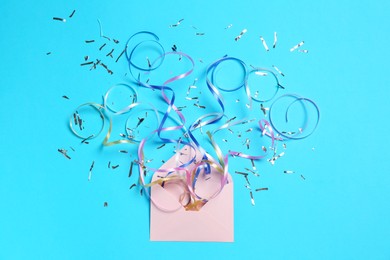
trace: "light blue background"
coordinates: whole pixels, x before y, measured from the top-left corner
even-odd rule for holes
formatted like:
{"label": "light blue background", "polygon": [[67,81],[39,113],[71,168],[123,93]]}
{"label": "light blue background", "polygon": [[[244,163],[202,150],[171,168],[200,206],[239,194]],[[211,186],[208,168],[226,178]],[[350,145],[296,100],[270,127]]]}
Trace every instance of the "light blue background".
{"label": "light blue background", "polygon": [[[82,3],[74,1],[13,1],[1,0],[0,5],[0,49],[1,53],[0,72],[1,135],[0,164],[0,259],[134,259],[144,257],[148,259],[210,258],[285,259],[390,259],[389,190],[390,184],[388,150],[389,81],[388,74],[389,49],[389,1],[237,1],[233,4],[226,1],[93,1]],[[101,102],[101,95],[112,85],[125,80],[126,65],[123,59],[117,64],[111,62],[114,75],[110,76],[102,70],[92,71],[79,66],[84,55],[97,56],[96,46],[86,45],[83,40],[98,39],[97,18],[101,19],[105,35],[117,37],[122,43],[132,34],[140,30],[149,30],[158,34],[167,50],[173,43],[197,59],[202,58],[205,64],[197,63],[200,72],[205,65],[226,54],[238,57],[250,64],[267,67],[276,64],[287,76],[281,80],[288,90],[314,99],[321,108],[322,116],[319,128],[313,136],[301,142],[289,142],[285,157],[274,168],[265,163],[258,165],[263,176],[251,179],[254,187],[269,187],[270,191],[256,193],[256,207],[252,206],[242,178],[235,176],[235,243],[162,243],[149,241],[149,204],[137,191],[127,189],[136,179],[127,177],[130,158],[117,152],[118,148],[100,150],[100,141],[83,147],[70,133],[66,123],[74,108],[86,101]],[[259,39],[261,34],[271,46],[274,30],[279,34],[278,48],[266,54]],[[308,54],[290,53],[288,48],[305,39],[304,48],[309,50]],[[71,145],[77,149],[68,161],[56,151]],[[66,17],[76,8],[75,16],[64,23],[52,20],[53,16]],[[91,160],[96,160],[92,183],[86,180]],[[244,27],[249,30],[238,43],[233,40]],[[231,170],[240,169],[242,161],[231,160]],[[116,170],[106,169],[109,160],[121,166]],[[207,34],[197,38],[192,24]],[[181,18],[185,19],[178,28],[167,28]],[[287,167],[298,172],[292,175],[282,174]],[[110,204],[107,208],[102,207],[105,200]],[[61,95],[67,95],[72,99],[64,100]],[[300,177],[300,173],[307,177],[304,182]],[[233,23],[231,30],[223,29]]]}

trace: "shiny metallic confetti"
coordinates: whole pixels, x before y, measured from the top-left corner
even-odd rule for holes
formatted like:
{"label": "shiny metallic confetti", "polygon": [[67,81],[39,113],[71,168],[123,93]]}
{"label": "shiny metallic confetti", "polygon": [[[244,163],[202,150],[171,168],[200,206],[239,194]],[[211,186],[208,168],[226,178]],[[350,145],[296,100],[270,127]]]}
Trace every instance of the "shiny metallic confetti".
{"label": "shiny metallic confetti", "polygon": [[243,29],[237,37],[235,37],[235,41],[236,41],[240,40],[243,35],[247,32],[247,29]]}
{"label": "shiny metallic confetti", "polygon": [[260,108],[264,115],[265,116],[267,116],[267,111],[269,111],[269,108],[263,106],[263,104],[260,104]]}
{"label": "shiny metallic confetti", "polygon": [[65,95],[63,95],[62,98],[66,99],[70,100],[68,99],[70,98]]}
{"label": "shiny metallic confetti", "polygon": [[104,202],[104,207],[108,207],[108,203],[106,202]]}
{"label": "shiny metallic confetti", "polygon": [[71,14],[70,13],[69,18],[72,18],[76,11],[77,10],[73,10]]}
{"label": "shiny metallic confetti", "polygon": [[306,50],[297,50],[300,52],[304,53],[308,53],[310,51]]}
{"label": "shiny metallic confetti", "polygon": [[65,149],[58,149],[58,153],[59,151],[62,155],[63,154],[64,157],[70,160],[72,158],[67,155],[67,150]]}
{"label": "shiny metallic confetti", "polygon": [[80,66],[82,66],[91,65],[95,63],[91,61],[92,62],[88,62],[80,64]]}
{"label": "shiny metallic confetti", "polygon": [[119,167],[119,165],[114,165],[110,167],[113,169],[115,169]]}
{"label": "shiny metallic confetti", "polygon": [[111,162],[110,160],[108,163],[108,168],[110,168]]}
{"label": "shiny metallic confetti", "polygon": [[160,149],[166,145],[165,143],[163,144],[156,148],[159,149]]}
{"label": "shiny metallic confetti", "polygon": [[129,189],[133,189],[131,188],[136,187],[136,184],[132,184]]}
{"label": "shiny metallic confetti", "polygon": [[53,20],[61,21],[62,22],[66,22],[66,19],[57,17],[53,17]]}
{"label": "shiny metallic confetti", "polygon": [[198,33],[200,32],[196,33],[197,36],[202,36],[206,34],[204,33]]}
{"label": "shiny metallic confetti", "polygon": [[246,168],[244,169],[250,172],[257,177],[261,176],[256,172],[248,168]]}
{"label": "shiny metallic confetti", "polygon": [[267,152],[267,148],[264,146],[262,146],[262,150],[265,152]]}
{"label": "shiny metallic confetti", "polygon": [[291,170],[290,170],[284,170],[285,175],[286,174],[291,174],[295,172]]}
{"label": "shiny metallic confetti", "polygon": [[134,162],[132,160],[130,167],[128,177],[130,178],[132,175]]}
{"label": "shiny metallic confetti", "polygon": [[280,74],[280,75],[284,77],[285,76],[283,72],[278,68],[274,65],[271,66]]}
{"label": "shiny metallic confetti", "polygon": [[95,40],[85,40],[85,43],[91,43],[95,42]]}
{"label": "shiny metallic confetti", "polygon": [[90,181],[92,176],[92,171],[94,167],[94,161],[93,161],[90,167],[88,178],[88,181]]}
{"label": "shiny metallic confetti", "polygon": [[99,49],[100,52],[106,45],[106,43],[104,43]]}
{"label": "shiny metallic confetti", "polygon": [[269,51],[269,49],[266,42],[262,36],[260,36],[260,39],[262,43],[265,50],[268,51]]}
{"label": "shiny metallic confetti", "polygon": [[304,44],[304,41],[301,41],[301,42],[294,46],[290,49],[290,52],[292,52],[299,48],[300,47]]}
{"label": "shiny metallic confetti", "polygon": [[180,19],[176,24],[173,24],[168,27],[172,27],[170,28],[175,27],[179,26],[184,19]]}
{"label": "shiny metallic confetti", "polygon": [[117,44],[119,43],[119,40],[113,39],[114,43]]}
{"label": "shiny metallic confetti", "polygon": [[277,32],[274,32],[274,37],[273,48],[275,48],[277,43]]}
{"label": "shiny metallic confetti", "polygon": [[88,55],[86,56],[84,56],[84,61],[88,61],[89,57]]}
{"label": "shiny metallic confetti", "polygon": [[[251,159],[251,162],[253,170],[256,170],[256,167],[253,159]],[[248,148],[249,150],[249,146],[248,144]]]}
{"label": "shiny metallic confetti", "polygon": [[267,188],[259,188],[255,190],[256,192],[266,190],[270,190]]}
{"label": "shiny metallic confetti", "polygon": [[119,150],[120,153],[124,153],[127,154],[129,152],[125,150]]}
{"label": "shiny metallic confetti", "polygon": [[106,56],[106,57],[111,56],[109,57],[113,57],[112,54],[114,51],[114,49],[112,49]]}
{"label": "shiny metallic confetti", "polygon": [[255,74],[256,75],[261,76],[265,76],[269,75],[265,72],[256,71]]}
{"label": "shiny metallic confetti", "polygon": [[255,202],[252,191],[250,191],[251,202],[253,206],[255,206]]}
{"label": "shiny metallic confetti", "polygon": [[118,61],[125,52],[126,51],[126,47],[120,54],[117,58],[115,62],[119,62]]}
{"label": "shiny metallic confetti", "polygon": [[302,175],[299,176],[304,180],[306,180],[304,176]]}
{"label": "shiny metallic confetti", "polygon": [[47,52],[46,55],[50,55],[51,53],[52,52]]}

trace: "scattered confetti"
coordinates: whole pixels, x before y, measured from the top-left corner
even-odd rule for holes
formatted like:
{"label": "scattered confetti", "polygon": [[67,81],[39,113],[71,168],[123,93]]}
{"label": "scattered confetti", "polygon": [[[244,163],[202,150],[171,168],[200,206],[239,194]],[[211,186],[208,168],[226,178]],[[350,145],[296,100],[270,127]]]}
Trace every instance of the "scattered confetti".
{"label": "scattered confetti", "polygon": [[58,153],[59,152],[62,154],[64,154],[62,155],[68,159],[72,159],[67,155],[67,150],[63,149],[58,149]]}
{"label": "scattered confetti", "polygon": [[170,27],[175,27],[179,26],[184,19],[180,19],[177,23],[169,26]]}
{"label": "scattered confetti", "polygon": [[250,191],[251,202],[253,206],[255,206],[255,202],[252,191]]}
{"label": "scattered confetti", "polygon": [[277,43],[277,32],[274,32],[274,37],[273,48],[275,48]]}
{"label": "scattered confetti", "polygon": [[256,192],[266,190],[270,190],[267,188],[259,188],[255,190]]}
{"label": "scattered confetti", "polygon": [[260,36],[260,39],[262,43],[265,50],[268,51],[269,51],[269,49],[266,43],[266,42],[262,36]]}
{"label": "scattered confetti", "polygon": [[77,10],[73,10],[71,14],[70,13],[69,18],[72,18],[76,11]]}
{"label": "scattered confetti", "polygon": [[92,171],[94,167],[94,163],[96,162],[93,161],[90,167],[88,178],[88,181],[90,181],[92,176]]}
{"label": "scattered confetti", "polygon": [[285,175],[286,174],[291,174],[295,172],[291,170],[290,170],[284,170]]}
{"label": "scattered confetti", "polygon": [[63,95],[62,98],[66,99],[70,100],[68,99],[70,98],[65,95]]}
{"label": "scattered confetti", "polygon": [[236,41],[240,40],[243,35],[247,32],[247,29],[243,29],[240,34],[236,37],[235,36],[235,41]]}
{"label": "scattered confetti", "polygon": [[104,202],[104,207],[108,207],[108,203],[106,202]]}
{"label": "scattered confetti", "polygon": [[95,42],[95,40],[85,40],[85,43],[91,43]]}
{"label": "scattered confetti", "polygon": [[297,50],[300,52],[304,53],[308,53],[310,51],[306,50]]}
{"label": "scattered confetti", "polygon": [[306,180],[304,176],[302,175],[300,175],[303,180]]}
{"label": "scattered confetti", "polygon": [[294,46],[290,49],[290,52],[292,52],[299,48],[300,47],[304,44],[304,41],[301,41],[301,42]]}
{"label": "scattered confetti", "polygon": [[131,188],[136,187],[136,184],[132,184],[129,189],[133,189]]}
{"label": "scattered confetti", "polygon": [[110,167],[113,169],[115,169],[119,167],[119,165],[115,165]]}
{"label": "scattered confetti", "polygon": [[66,22],[66,19],[57,17],[53,17],[53,20],[61,21],[62,22]]}
{"label": "scattered confetti", "polygon": [[280,74],[280,75],[284,77],[285,76],[283,72],[278,69],[280,68],[278,68],[274,65],[271,66]]}

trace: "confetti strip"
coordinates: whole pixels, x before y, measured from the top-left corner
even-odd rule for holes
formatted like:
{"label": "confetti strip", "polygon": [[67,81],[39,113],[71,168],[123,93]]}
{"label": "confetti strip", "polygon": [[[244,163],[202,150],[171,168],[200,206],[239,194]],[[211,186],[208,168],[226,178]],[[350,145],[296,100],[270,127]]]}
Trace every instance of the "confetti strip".
{"label": "confetti strip", "polygon": [[66,19],[57,17],[53,17],[53,20],[64,22],[66,22]]}
{"label": "confetti strip", "polygon": [[179,26],[184,19],[180,19],[177,23],[169,26],[169,27],[173,28],[171,27],[175,27]]}
{"label": "confetti strip", "polygon": [[71,14],[70,13],[69,18],[72,18],[76,11],[77,10],[73,10]]}
{"label": "confetti strip", "polygon": [[243,29],[237,37],[235,37],[235,41],[236,41],[240,40],[243,35],[247,32],[247,29]]}
{"label": "confetti strip", "polygon": [[274,65],[271,66],[280,74],[280,75],[284,77],[285,76],[283,72],[282,71],[281,72],[279,68]]}
{"label": "confetti strip", "polygon": [[260,36],[260,39],[262,43],[265,50],[268,51],[269,51],[269,49],[266,43],[266,42],[262,36]]}
{"label": "confetti strip", "polygon": [[63,149],[58,149],[58,153],[59,151],[62,155],[63,154],[64,157],[70,160],[72,158],[67,155],[67,150]]}
{"label": "confetti strip", "polygon": [[277,43],[277,32],[274,32],[274,37],[273,48],[275,48]]}
{"label": "confetti strip", "polygon": [[90,181],[92,176],[92,171],[94,167],[94,163],[96,162],[93,161],[90,167],[88,178],[88,181]]}
{"label": "confetti strip", "polygon": [[300,47],[304,44],[304,41],[301,41],[301,42],[294,46],[290,49],[290,52],[292,52],[299,48]]}

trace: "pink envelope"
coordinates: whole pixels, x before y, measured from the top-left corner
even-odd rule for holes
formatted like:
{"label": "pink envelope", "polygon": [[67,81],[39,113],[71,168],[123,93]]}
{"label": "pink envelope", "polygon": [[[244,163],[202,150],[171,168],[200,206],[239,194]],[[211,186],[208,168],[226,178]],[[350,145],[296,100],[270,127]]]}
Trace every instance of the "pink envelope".
{"label": "pink envelope", "polygon": [[[234,242],[234,219],[233,196],[233,184],[231,176],[229,174],[228,182],[218,196],[208,202],[198,211],[186,211],[179,201],[180,194],[182,193],[182,188],[173,184],[162,186],[157,184],[151,187],[151,198],[156,202],[158,206],[167,209],[175,209],[179,208],[179,210],[174,212],[166,212],[159,209],[152,203],[150,203],[150,241],[188,241],[219,242]],[[217,189],[220,184],[220,175],[213,173],[214,169],[211,167],[212,174],[208,175],[204,178],[203,174],[199,175],[196,187],[197,194],[201,195],[206,194],[210,194]],[[171,168],[177,166],[177,160],[174,155],[160,168]],[[183,147],[179,160],[183,162],[189,161],[190,154],[188,149]],[[157,180],[161,174],[155,173],[152,180]],[[201,155],[197,151],[197,161],[201,160]],[[193,168],[194,164],[188,166],[189,170]]]}

